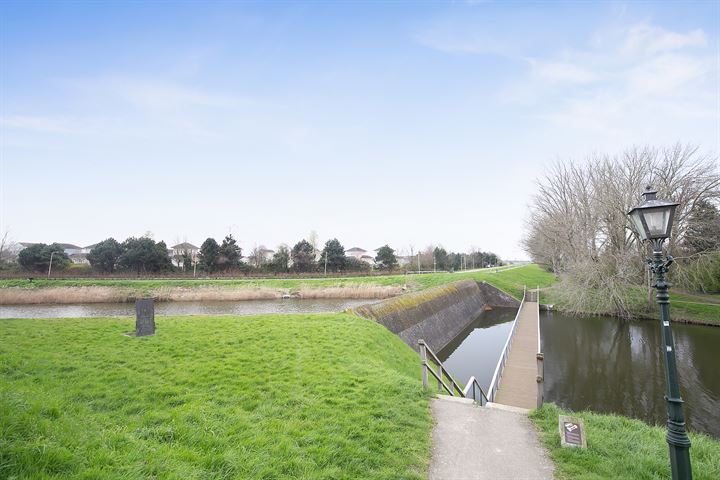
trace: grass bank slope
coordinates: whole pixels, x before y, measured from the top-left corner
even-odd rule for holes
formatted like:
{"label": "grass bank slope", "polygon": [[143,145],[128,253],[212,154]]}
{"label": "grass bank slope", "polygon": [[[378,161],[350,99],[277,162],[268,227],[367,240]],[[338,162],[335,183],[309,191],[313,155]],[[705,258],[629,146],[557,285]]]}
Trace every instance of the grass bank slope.
{"label": "grass bank slope", "polygon": [[[583,419],[586,427],[588,449],[560,448],[560,438],[558,430],[558,415],[567,413],[552,404],[547,404],[531,413],[530,417],[540,430],[542,439],[556,465],[556,478],[574,480],[624,479],[633,480],[654,480],[671,478],[667,446],[664,428],[647,425],[641,421],[613,415],[604,415],[585,412],[571,414]],[[702,434],[691,434],[691,459],[694,480],[714,480],[720,478],[720,442]]]}
{"label": "grass bank slope", "polygon": [[[466,272],[331,278],[306,279],[192,279],[182,280],[160,279],[155,280],[77,279],[70,280],[20,279],[0,279],[0,304],[25,303],[63,303],[64,298],[72,298],[74,303],[82,302],[83,294],[91,303],[95,297],[101,301],[127,301],[136,297],[149,295],[162,299],[186,299],[201,300],[204,293],[210,300],[239,295],[237,299],[262,298],[275,298],[287,293],[312,298],[382,298],[401,293],[400,287],[407,285],[411,290],[420,290],[465,279],[487,282],[518,298],[522,296],[523,287],[548,286],[554,282],[555,276],[534,264],[516,267],[476,270]],[[230,290],[236,292],[227,297]]]}
{"label": "grass bank slope", "polygon": [[378,324],[347,314],[239,316],[235,317],[159,317],[156,336],[137,339],[121,335],[134,327],[130,319],[17,319],[0,321],[0,478],[167,479],[252,479],[313,478],[413,479],[425,477],[430,450],[431,421],[427,396],[422,390],[417,355],[394,335]]}
{"label": "grass bank slope", "polygon": [[[672,320],[676,321],[699,324],[720,326],[720,294],[690,294],[670,289],[670,315]],[[627,292],[628,308],[635,317],[643,319],[659,319],[659,309],[655,301],[655,290],[651,291],[648,296],[648,289],[643,287],[631,287]],[[547,289],[541,294],[541,301],[555,304],[557,309],[562,311],[566,305],[563,300],[567,292],[563,290],[564,286],[563,282],[559,282]],[[608,308],[607,303],[596,294],[594,300],[592,291],[586,294],[588,312],[576,312],[577,314],[600,315],[612,315]]]}

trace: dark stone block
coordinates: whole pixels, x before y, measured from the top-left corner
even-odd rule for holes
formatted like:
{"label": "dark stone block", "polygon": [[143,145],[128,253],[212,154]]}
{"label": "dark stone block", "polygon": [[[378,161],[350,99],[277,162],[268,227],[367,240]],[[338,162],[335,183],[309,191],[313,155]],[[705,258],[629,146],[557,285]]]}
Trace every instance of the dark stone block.
{"label": "dark stone block", "polygon": [[151,297],[146,299],[140,299],[136,300],[136,337],[152,335],[155,333],[154,308],[154,301]]}

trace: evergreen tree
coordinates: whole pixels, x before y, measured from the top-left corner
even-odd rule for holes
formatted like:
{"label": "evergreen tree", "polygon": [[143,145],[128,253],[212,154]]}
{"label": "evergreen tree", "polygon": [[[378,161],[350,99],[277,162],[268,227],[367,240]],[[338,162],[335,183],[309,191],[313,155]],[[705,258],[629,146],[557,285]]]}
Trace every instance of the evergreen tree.
{"label": "evergreen tree", "polygon": [[447,270],[451,267],[450,262],[447,252],[444,248],[439,247],[435,247],[433,253],[435,264],[435,268],[438,270]]}
{"label": "evergreen tree", "polygon": [[316,265],[315,260],[314,249],[310,243],[303,239],[294,246],[291,252],[291,256],[293,263],[292,269],[296,272],[306,272],[313,271]]}
{"label": "evergreen tree", "polygon": [[280,273],[284,273],[289,270],[290,252],[286,245],[283,244],[278,246],[276,251],[273,256],[272,264],[272,268],[274,272]]}
{"label": "evergreen tree", "polygon": [[346,264],[345,249],[336,238],[327,241],[323,250],[322,250],[320,259],[318,263],[319,268],[324,269],[325,265],[327,265],[327,271],[331,271],[335,272],[344,270]]}
{"label": "evergreen tree", "polygon": [[172,264],[165,242],[161,242],[155,243],[150,237],[139,237],[141,238],[130,237],[121,244],[122,253],[118,259],[118,265],[122,268],[128,270],[133,270],[139,274],[150,272],[154,273],[172,269]]}
{"label": "evergreen tree", "polygon": [[375,260],[380,268],[389,270],[396,267],[398,262],[393,249],[386,244],[378,249],[377,254]]}
{"label": "evergreen tree", "polygon": [[87,259],[93,268],[101,272],[108,273],[114,272],[118,265],[119,259],[123,252],[122,245],[113,238],[109,238],[96,244],[90,251],[87,256]]}
{"label": "evergreen tree", "polygon": [[226,270],[229,269],[236,268],[240,265],[240,261],[242,257],[242,249],[238,246],[236,241],[231,234],[224,238],[219,248],[218,260],[217,263],[219,267]]}
{"label": "evergreen tree", "polygon": [[39,272],[46,272],[49,268],[51,257],[52,259],[52,268],[59,270],[66,268],[71,262],[63,248],[56,244],[47,245],[40,243],[26,248],[19,252],[18,257],[18,262],[25,270]]}
{"label": "evergreen tree", "polygon": [[207,272],[210,273],[214,272],[217,268],[220,254],[220,247],[216,241],[212,238],[207,238],[201,246],[199,256],[199,264],[202,269]]}

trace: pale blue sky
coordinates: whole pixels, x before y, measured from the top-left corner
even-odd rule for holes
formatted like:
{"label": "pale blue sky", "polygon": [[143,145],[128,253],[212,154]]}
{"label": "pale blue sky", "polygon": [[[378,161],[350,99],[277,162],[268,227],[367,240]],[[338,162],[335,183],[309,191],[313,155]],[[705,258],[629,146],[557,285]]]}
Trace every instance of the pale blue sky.
{"label": "pale blue sky", "polygon": [[663,145],[676,141],[696,143],[711,153],[720,152],[720,8],[717,2],[676,3],[370,2],[79,2],[4,2],[0,7],[0,156],[0,228],[17,241],[68,242],[87,245],[112,235],[119,240],[148,231],[171,244],[185,239],[199,245],[208,235],[219,239],[231,230],[244,248],[295,242],[315,229],[321,241],[337,236],[344,245],[372,249],[386,243],[402,251],[438,242],[451,250],[465,250],[473,245],[508,258],[525,258],[519,244],[534,179],[556,158],[581,158],[590,152],[614,152],[633,144]]}

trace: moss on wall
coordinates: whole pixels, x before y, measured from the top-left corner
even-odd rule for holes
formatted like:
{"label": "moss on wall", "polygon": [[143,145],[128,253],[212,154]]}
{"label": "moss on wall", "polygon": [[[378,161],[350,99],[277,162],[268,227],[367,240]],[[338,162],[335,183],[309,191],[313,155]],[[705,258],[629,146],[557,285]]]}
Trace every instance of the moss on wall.
{"label": "moss on wall", "polygon": [[378,303],[358,307],[354,309],[358,315],[371,319],[383,325],[402,339],[410,346],[417,350],[417,341],[423,339],[433,350],[438,351],[446,345],[471,322],[481,315],[487,306],[518,306],[519,302],[503,292],[487,284],[480,284],[471,280],[464,280],[386,300]]}

